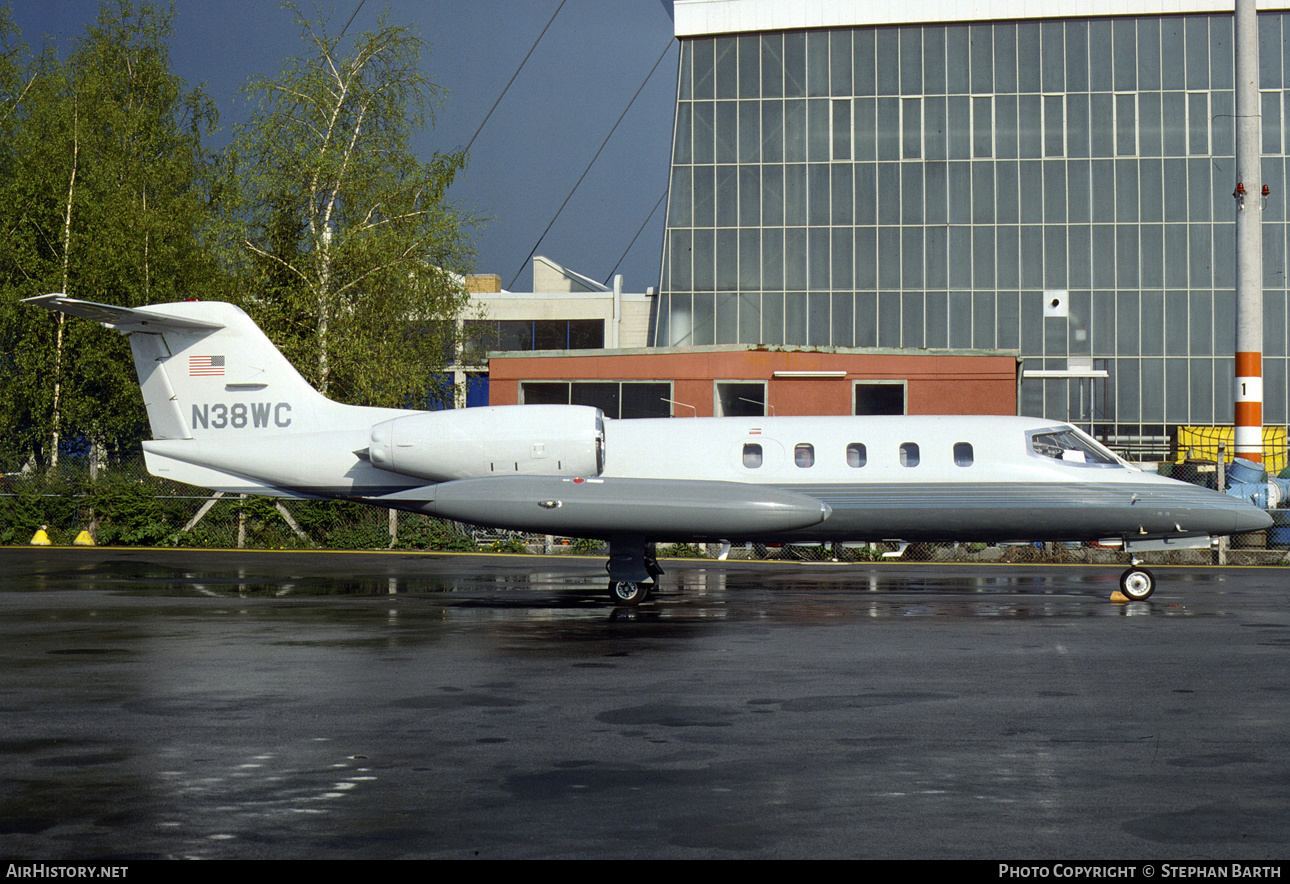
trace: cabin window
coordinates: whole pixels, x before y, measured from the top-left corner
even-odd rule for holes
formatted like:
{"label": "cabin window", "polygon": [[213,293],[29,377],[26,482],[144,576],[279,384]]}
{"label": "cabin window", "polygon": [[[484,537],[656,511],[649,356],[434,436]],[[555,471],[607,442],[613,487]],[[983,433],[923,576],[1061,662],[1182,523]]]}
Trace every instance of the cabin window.
{"label": "cabin window", "polygon": [[813,466],[814,462],[814,450],[813,445],[806,443],[800,443],[795,446],[794,453],[794,461],[797,467],[802,468],[808,468]]}
{"label": "cabin window", "polygon": [[849,467],[857,468],[864,467],[867,461],[867,455],[866,446],[861,443],[852,443],[847,446],[847,462]]}
{"label": "cabin window", "polygon": [[900,462],[902,466],[909,467],[916,467],[919,463],[919,446],[915,443],[908,442],[900,444]]}
{"label": "cabin window", "polygon": [[957,466],[964,467],[972,466],[974,459],[973,446],[969,443],[963,442],[959,442],[954,445],[953,449],[954,461]]}
{"label": "cabin window", "polygon": [[763,454],[762,445],[755,443],[745,443],[743,447],[742,463],[744,467],[751,469],[759,468],[763,462]]}

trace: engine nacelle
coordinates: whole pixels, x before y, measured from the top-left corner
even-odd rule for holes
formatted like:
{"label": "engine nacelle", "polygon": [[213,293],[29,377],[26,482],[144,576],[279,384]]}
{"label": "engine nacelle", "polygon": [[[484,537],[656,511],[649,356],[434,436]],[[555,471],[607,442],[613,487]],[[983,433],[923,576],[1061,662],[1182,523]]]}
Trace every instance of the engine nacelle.
{"label": "engine nacelle", "polygon": [[383,422],[372,427],[367,456],[373,466],[396,473],[439,481],[500,475],[575,476],[593,477],[600,475],[604,465],[603,413],[589,406],[529,405],[486,407],[418,413]]}

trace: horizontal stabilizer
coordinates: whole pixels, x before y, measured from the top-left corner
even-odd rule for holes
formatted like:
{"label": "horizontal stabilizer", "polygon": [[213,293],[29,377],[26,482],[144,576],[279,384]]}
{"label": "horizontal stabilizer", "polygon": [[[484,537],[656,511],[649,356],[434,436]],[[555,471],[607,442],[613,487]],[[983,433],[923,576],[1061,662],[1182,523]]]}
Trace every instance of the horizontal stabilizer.
{"label": "horizontal stabilizer", "polygon": [[308,497],[306,495],[279,488],[266,483],[202,465],[189,463],[144,449],[145,462],[150,474],[174,481],[214,489],[225,492],[280,497]]}
{"label": "horizontal stabilizer", "polygon": [[173,316],[155,312],[147,308],[130,308],[74,299],[61,294],[48,294],[25,299],[23,303],[92,320],[123,333],[142,331],[158,332],[168,330],[202,331],[222,329],[224,324],[186,317]]}

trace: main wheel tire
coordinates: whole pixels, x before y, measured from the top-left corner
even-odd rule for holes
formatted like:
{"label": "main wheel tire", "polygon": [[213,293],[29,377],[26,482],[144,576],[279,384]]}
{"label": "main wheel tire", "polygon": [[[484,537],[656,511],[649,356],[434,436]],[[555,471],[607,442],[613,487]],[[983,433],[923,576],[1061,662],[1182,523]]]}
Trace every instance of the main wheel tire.
{"label": "main wheel tire", "polygon": [[1143,601],[1151,596],[1155,588],[1155,579],[1151,572],[1145,569],[1133,567],[1126,570],[1120,577],[1120,590],[1128,598],[1133,601]]}
{"label": "main wheel tire", "polygon": [[609,593],[615,604],[619,606],[635,606],[644,601],[648,594],[649,587],[648,583],[632,581],[609,581]]}

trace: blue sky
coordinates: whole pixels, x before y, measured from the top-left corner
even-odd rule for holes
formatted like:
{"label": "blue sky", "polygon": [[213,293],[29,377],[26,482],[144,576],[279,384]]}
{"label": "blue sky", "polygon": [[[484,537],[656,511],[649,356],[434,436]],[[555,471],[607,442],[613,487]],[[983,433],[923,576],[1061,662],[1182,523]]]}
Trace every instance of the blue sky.
{"label": "blue sky", "polygon": [[[571,269],[604,282],[666,189],[675,97],[677,51],[667,7],[659,0],[567,0],[470,150],[470,165],[450,191],[450,199],[487,219],[477,235],[478,271],[500,274],[504,287],[522,291],[532,286],[526,259],[660,55],[665,57],[537,250]],[[415,25],[430,48],[421,63],[431,80],[451,92],[431,128],[416,143],[422,153],[465,147],[559,5],[561,0],[365,0],[318,3],[336,33],[358,8],[348,33],[373,29],[380,12],[388,10],[391,22]],[[244,119],[247,105],[239,92],[251,76],[273,76],[288,56],[300,54],[304,47],[292,13],[271,0],[175,0],[174,71],[192,86],[201,84],[216,102],[222,122],[217,144],[227,140],[231,125]],[[47,36],[64,52],[98,15],[98,0],[14,0],[12,14],[27,46],[37,52]],[[659,207],[619,267],[629,291],[658,285],[665,205]]]}

